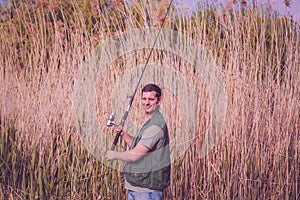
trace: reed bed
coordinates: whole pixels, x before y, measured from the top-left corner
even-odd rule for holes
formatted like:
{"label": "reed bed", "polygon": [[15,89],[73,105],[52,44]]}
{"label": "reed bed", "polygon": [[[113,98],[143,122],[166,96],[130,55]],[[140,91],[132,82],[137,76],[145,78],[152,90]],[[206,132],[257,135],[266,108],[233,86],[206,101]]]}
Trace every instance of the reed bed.
{"label": "reed bed", "polygon": [[[172,67],[184,77],[193,86],[198,98],[197,104],[201,110],[195,139],[183,156],[172,164],[171,186],[165,192],[165,199],[300,199],[299,149],[300,145],[299,123],[300,48],[299,25],[290,19],[258,9],[254,9],[244,5],[237,11],[213,6],[201,5],[191,16],[174,7],[164,27],[184,33],[206,49],[216,63],[222,76],[228,98],[226,119],[220,140],[204,159],[200,156],[203,134],[209,122],[210,100],[205,83],[191,69],[191,64],[171,53],[155,50],[149,62]],[[72,111],[72,94],[74,90],[74,78],[80,66],[84,64],[93,49],[105,39],[135,28],[147,27],[145,8],[149,11],[150,21],[153,26],[160,27],[166,5],[141,1],[130,5],[117,1],[31,1],[31,5],[23,1],[12,1],[6,10],[2,8],[0,44],[0,111],[1,115],[0,126],[0,199],[123,199],[126,192],[122,187],[123,177],[121,172],[113,170],[94,157],[85,147],[81,140]],[[100,126],[105,127],[106,117],[112,109],[112,86],[127,72],[143,64],[150,50],[131,53],[111,64],[110,69],[98,84],[97,120]],[[176,129],[184,119],[179,111],[180,103],[176,91],[166,92],[164,102],[164,110],[170,129],[171,138],[176,138]],[[139,103],[136,99],[128,121],[139,123]],[[112,130],[103,128],[107,137],[111,137]],[[164,81],[158,74],[157,83]],[[135,80],[127,84],[135,85]],[[119,93],[125,97],[125,92]]]}

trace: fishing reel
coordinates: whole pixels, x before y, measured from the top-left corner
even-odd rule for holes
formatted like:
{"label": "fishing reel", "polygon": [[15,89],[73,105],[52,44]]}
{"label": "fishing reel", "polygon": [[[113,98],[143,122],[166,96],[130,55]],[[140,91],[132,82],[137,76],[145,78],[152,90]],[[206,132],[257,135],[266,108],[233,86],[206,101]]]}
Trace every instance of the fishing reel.
{"label": "fishing reel", "polygon": [[118,125],[115,121],[114,122],[116,113],[114,112],[113,112],[109,115],[107,123],[108,128],[109,127],[111,127],[115,125],[115,126],[119,126]]}
{"label": "fishing reel", "polygon": [[[121,126],[123,128],[125,121],[128,115],[128,111],[126,111],[123,117],[123,118],[120,123],[117,123],[113,120],[115,120],[115,117],[116,113],[114,112],[111,113],[108,118],[107,125],[108,127],[117,126]],[[118,131],[117,132],[117,133],[113,142],[112,147],[111,145],[111,150],[114,150],[117,144],[122,131],[122,129]]]}

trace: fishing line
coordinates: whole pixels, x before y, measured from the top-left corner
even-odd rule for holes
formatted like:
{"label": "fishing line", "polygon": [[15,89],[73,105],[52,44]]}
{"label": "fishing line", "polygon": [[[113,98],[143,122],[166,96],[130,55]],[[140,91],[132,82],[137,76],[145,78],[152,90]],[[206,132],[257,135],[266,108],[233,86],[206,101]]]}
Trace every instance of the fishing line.
{"label": "fishing line", "polygon": [[[164,17],[161,25],[157,34],[155,38],[155,40],[148,56],[138,81],[132,96],[130,98],[129,104],[122,118],[120,123],[116,123],[114,122],[115,114],[113,111],[108,117],[107,126],[110,127],[114,125],[118,126],[122,129],[119,131],[117,131],[117,133],[114,139],[113,143],[111,147],[111,150],[114,150],[117,144],[121,133],[124,126],[125,122],[127,118],[135,96],[141,81],[148,64],[151,56],[153,52],[155,46],[157,42],[158,38],[165,23],[166,19],[167,16],[170,10],[173,0],[171,0],[169,5],[168,6],[167,11]],[[146,22],[150,29],[150,22],[147,10],[146,8]]]}

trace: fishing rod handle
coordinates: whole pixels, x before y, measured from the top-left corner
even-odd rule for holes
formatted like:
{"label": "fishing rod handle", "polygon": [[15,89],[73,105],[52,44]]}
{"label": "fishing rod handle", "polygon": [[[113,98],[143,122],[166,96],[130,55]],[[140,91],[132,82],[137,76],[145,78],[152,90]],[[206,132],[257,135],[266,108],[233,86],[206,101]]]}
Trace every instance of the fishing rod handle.
{"label": "fishing rod handle", "polygon": [[117,144],[122,131],[123,127],[128,116],[129,110],[128,112],[129,108],[127,111],[125,111],[124,115],[121,121],[119,127],[120,125],[121,129],[120,131],[117,131],[117,133],[114,139],[113,143],[111,147],[111,150],[115,150],[115,148]]}
{"label": "fishing rod handle", "polygon": [[113,143],[111,147],[111,150],[115,150],[115,148],[117,144],[122,131],[122,130],[118,131],[117,132],[117,133],[114,139]]}

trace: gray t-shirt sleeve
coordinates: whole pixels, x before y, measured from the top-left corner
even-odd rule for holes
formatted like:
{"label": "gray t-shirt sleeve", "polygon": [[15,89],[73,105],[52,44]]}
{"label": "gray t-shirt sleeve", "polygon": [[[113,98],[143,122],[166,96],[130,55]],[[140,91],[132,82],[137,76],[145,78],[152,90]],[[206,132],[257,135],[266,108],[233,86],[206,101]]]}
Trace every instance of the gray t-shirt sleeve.
{"label": "gray t-shirt sleeve", "polygon": [[143,144],[141,145],[145,146],[150,149],[154,149],[152,148],[160,141],[163,136],[164,132],[163,131],[160,127],[156,125],[152,125],[145,130],[144,131],[143,135],[140,141],[139,140],[139,144]]}

